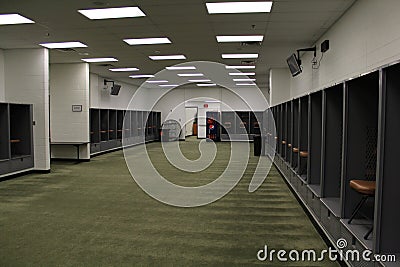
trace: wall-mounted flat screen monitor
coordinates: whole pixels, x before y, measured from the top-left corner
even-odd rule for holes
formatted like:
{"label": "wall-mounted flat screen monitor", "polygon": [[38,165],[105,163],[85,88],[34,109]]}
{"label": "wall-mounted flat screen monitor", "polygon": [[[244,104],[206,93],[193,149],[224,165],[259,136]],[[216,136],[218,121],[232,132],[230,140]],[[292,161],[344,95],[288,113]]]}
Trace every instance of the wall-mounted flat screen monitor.
{"label": "wall-mounted flat screen monitor", "polygon": [[111,91],[111,95],[118,95],[121,87],[121,85],[116,84],[112,86]]}
{"label": "wall-mounted flat screen monitor", "polygon": [[291,73],[293,77],[294,77],[301,73],[302,71],[298,60],[296,54],[293,54],[287,59],[287,63],[289,67]]}

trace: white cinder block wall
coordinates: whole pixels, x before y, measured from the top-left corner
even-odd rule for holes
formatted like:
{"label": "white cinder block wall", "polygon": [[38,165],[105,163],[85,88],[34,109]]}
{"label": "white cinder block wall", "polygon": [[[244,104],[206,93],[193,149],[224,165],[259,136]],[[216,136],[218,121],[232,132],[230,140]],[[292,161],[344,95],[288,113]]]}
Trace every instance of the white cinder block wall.
{"label": "white cinder block wall", "polygon": [[[185,107],[198,107],[198,134],[199,138],[206,138],[205,123],[206,111],[242,110],[241,111],[249,110],[260,111],[264,111],[268,106],[267,102],[262,92],[255,88],[236,88],[235,90],[231,91],[225,88],[200,88],[198,87],[194,88],[193,85],[185,85],[170,91],[159,100],[154,109],[162,112],[162,120],[169,119],[174,119],[180,123],[182,127],[184,127],[186,115]],[[221,101],[218,103],[211,103],[206,101],[212,101],[212,100]],[[204,108],[204,104],[208,104],[208,108]]]}
{"label": "white cinder block wall", "polygon": [[[90,108],[123,109],[148,110],[162,111],[162,121],[169,119],[173,119],[179,122],[183,128],[185,123],[186,115],[185,106],[195,107],[199,108],[198,115],[200,119],[205,117],[207,111],[234,110],[249,110],[262,111],[267,109],[268,105],[264,95],[259,89],[253,88],[236,88],[233,92],[224,88],[202,88],[192,85],[184,85],[174,89],[170,90],[163,88],[142,88],[137,92],[138,88],[132,85],[117,81],[114,82],[122,85],[121,90],[118,96],[111,96],[109,89],[104,90],[104,78],[92,73],[90,75]],[[201,120],[199,119],[199,137],[205,137],[205,126],[201,126]],[[209,103],[209,108],[204,108],[204,104],[206,100],[217,100],[222,103]],[[203,98],[204,101],[190,102],[192,99]],[[135,94],[134,101],[130,101]],[[181,137],[184,138],[184,132]],[[162,95],[161,99],[157,100]],[[227,105],[220,105],[224,103]]]}
{"label": "white cinder block wall", "polygon": [[118,96],[110,95],[110,89],[111,83],[107,84],[109,85],[107,89],[104,89],[104,79],[109,80],[111,79],[102,77],[96,74],[90,73],[90,107],[93,108],[116,109],[126,109],[133,95],[136,91],[137,87],[133,85],[121,82],[114,80],[116,84],[120,84],[121,88]]}
{"label": "white cinder block wall", "polygon": [[[400,1],[394,0],[362,0],[355,3],[329,30],[317,43],[318,59],[321,57],[320,48],[320,44],[326,39],[330,40],[330,50],[325,53],[318,70],[312,70],[311,65],[312,53],[305,53],[302,58],[303,68],[303,73],[293,79],[288,75],[290,82],[290,95],[283,102],[330,86],[334,84],[370,71],[380,66],[396,61],[400,59],[400,17],[397,12],[400,8]],[[271,97],[280,88],[271,87]],[[278,104],[277,102],[272,102],[272,106]]]}
{"label": "white cinder block wall", "polygon": [[33,127],[34,149],[34,168],[37,170],[50,170],[50,164],[49,129],[49,57],[47,49],[13,49],[9,50],[4,50],[4,100],[7,102],[33,104],[33,117],[35,124]]}
{"label": "white cinder block wall", "polygon": [[[89,64],[85,63],[75,63],[71,64],[50,64],[50,114],[51,142],[90,142],[89,129]],[[51,150],[51,154],[52,158],[77,158],[76,148],[71,145],[52,145]],[[90,159],[90,144],[80,146],[80,159]],[[82,105],[82,112],[72,112],[72,105]]]}
{"label": "white cinder block wall", "polygon": [[4,51],[0,49],[0,102],[5,102],[5,84],[4,61]]}
{"label": "white cinder block wall", "polygon": [[288,68],[280,68],[278,69],[271,69],[270,72],[270,87],[274,89],[270,91],[270,101],[271,105],[274,105],[282,103],[287,101],[291,96],[290,90],[291,82],[290,77],[290,73]]}

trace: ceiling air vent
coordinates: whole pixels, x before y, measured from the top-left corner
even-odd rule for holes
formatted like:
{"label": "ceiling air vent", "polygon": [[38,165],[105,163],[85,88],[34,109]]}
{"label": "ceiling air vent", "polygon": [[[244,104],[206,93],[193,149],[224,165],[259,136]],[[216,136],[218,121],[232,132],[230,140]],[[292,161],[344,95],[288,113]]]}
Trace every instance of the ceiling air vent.
{"label": "ceiling air vent", "polygon": [[71,48],[58,48],[54,50],[56,50],[62,52],[75,52],[77,51]]}
{"label": "ceiling air vent", "polygon": [[241,65],[255,65],[256,63],[256,61],[254,60],[242,60],[241,63]]}
{"label": "ceiling air vent", "polygon": [[241,42],[241,46],[261,46],[261,42],[257,41],[249,41],[245,42]]}
{"label": "ceiling air vent", "polygon": [[104,64],[99,64],[96,66],[105,67],[114,67],[114,65],[107,63],[102,63]]}

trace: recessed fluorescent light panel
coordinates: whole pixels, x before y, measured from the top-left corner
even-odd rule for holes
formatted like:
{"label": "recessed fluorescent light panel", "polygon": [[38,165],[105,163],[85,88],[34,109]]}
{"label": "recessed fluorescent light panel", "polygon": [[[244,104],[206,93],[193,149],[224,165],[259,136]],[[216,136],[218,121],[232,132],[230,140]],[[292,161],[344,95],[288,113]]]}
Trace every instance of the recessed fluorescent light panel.
{"label": "recessed fluorescent light panel", "polygon": [[103,19],[127,18],[137,17],[141,17],[146,16],[138,7],[119,7],[117,8],[110,8],[94,9],[78,10],[78,12],[90,19],[94,20]]}
{"label": "recessed fluorescent light panel", "polygon": [[170,44],[171,42],[168,38],[164,37],[160,38],[145,38],[127,39],[122,40],[130,45],[142,45],[161,44]]}
{"label": "recessed fluorescent light panel", "polygon": [[201,84],[197,84],[197,86],[202,87],[212,87],[217,85],[214,83],[203,83]]}
{"label": "recessed fluorescent light panel", "polygon": [[194,66],[173,66],[169,67],[166,67],[167,70],[196,70],[196,67]]}
{"label": "recessed fluorescent light panel", "polygon": [[134,68],[113,68],[109,69],[110,71],[115,72],[128,72],[137,71],[140,69],[136,68],[132,67]]}
{"label": "recessed fluorescent light panel", "polygon": [[237,83],[236,86],[254,86],[257,84],[253,83]]}
{"label": "recessed fluorescent light panel", "polygon": [[258,54],[256,53],[252,54],[222,54],[222,58],[225,59],[233,59],[250,58],[258,58]]}
{"label": "recessed fluorescent light panel", "polygon": [[211,80],[207,79],[199,79],[195,80],[188,80],[189,82],[196,83],[207,82],[211,82]]}
{"label": "recessed fluorescent light panel", "polygon": [[240,65],[238,66],[226,66],[226,69],[254,69],[257,67],[253,65]]}
{"label": "recessed fluorescent light panel", "polygon": [[82,60],[89,63],[106,62],[114,62],[119,61],[115,58],[83,58],[85,59],[80,59]]}
{"label": "recessed fluorescent light panel", "polygon": [[264,37],[263,35],[249,35],[245,36],[216,36],[216,38],[219,43],[228,42],[262,42]]}
{"label": "recessed fluorescent light panel", "polygon": [[157,84],[160,83],[168,83],[168,81],[166,80],[150,80],[145,82],[150,83]]}
{"label": "recessed fluorescent light panel", "polygon": [[233,81],[238,82],[253,82],[257,79],[233,79]]}
{"label": "recessed fluorescent light panel", "polygon": [[162,55],[158,56],[154,55],[153,56],[149,56],[150,59],[155,60],[184,60],[187,58],[183,55]]}
{"label": "recessed fluorescent light panel", "polygon": [[271,11],[272,5],[272,1],[259,1],[255,2],[228,2],[210,3],[206,3],[206,6],[209,14],[219,14],[242,13],[267,13]]}
{"label": "recessed fluorescent light panel", "polygon": [[19,14],[0,14],[0,25],[7,25],[20,24],[35,23],[35,22],[27,18],[22,16]]}
{"label": "recessed fluorescent light panel", "polygon": [[239,72],[235,73],[229,73],[230,76],[251,76],[255,75],[255,72],[248,72],[246,73]]}
{"label": "recessed fluorescent light panel", "polygon": [[141,78],[151,78],[155,76],[153,75],[147,74],[144,74],[140,75],[131,75],[128,77],[132,78],[136,79],[136,78],[140,79]]}
{"label": "recessed fluorescent light panel", "polygon": [[183,77],[197,77],[204,76],[204,74],[200,73],[180,73],[182,74],[177,74],[178,76]]}
{"label": "recessed fluorescent light panel", "polygon": [[38,45],[40,45],[47,48],[51,49],[68,48],[84,48],[88,46],[80,42],[58,42],[56,43],[42,43]]}

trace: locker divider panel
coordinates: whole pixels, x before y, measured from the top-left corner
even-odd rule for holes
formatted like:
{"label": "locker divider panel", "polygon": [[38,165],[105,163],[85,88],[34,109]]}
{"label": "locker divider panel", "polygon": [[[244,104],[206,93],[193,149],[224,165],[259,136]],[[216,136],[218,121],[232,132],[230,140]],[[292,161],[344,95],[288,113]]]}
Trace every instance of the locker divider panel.
{"label": "locker divider panel", "polygon": [[284,149],[286,150],[285,152],[286,158],[285,156],[286,161],[290,163],[292,160],[292,151],[293,131],[292,123],[293,119],[293,113],[292,109],[293,105],[293,101],[291,101],[287,103],[286,108],[286,134],[286,144],[283,144]]}
{"label": "locker divider panel", "polygon": [[308,181],[309,185],[318,196],[321,194],[321,157],[322,135],[322,92],[320,91],[310,95],[309,110],[309,147],[310,155],[309,153]]}
{"label": "locker divider panel", "polygon": [[9,115],[8,104],[4,103],[0,103],[0,161],[3,160],[8,160],[10,157],[10,151],[9,120]]}
{"label": "locker divider panel", "polygon": [[380,104],[380,118],[378,148],[378,154],[381,158],[378,162],[378,170],[375,211],[375,227],[374,231],[376,239],[375,246],[378,253],[395,253],[400,259],[400,215],[398,208],[400,197],[398,190],[400,188],[399,169],[399,158],[400,144],[399,140],[400,132],[400,122],[399,118],[400,110],[400,93],[399,89],[400,85],[400,63],[383,69],[381,75],[381,84],[382,100]]}
{"label": "locker divider panel", "polygon": [[[293,123],[293,132],[292,149],[291,154],[292,152],[292,166],[294,170],[297,170],[298,166],[299,156],[299,110],[299,99],[296,99],[292,101],[292,109],[293,115],[292,119]],[[294,150],[297,149],[297,152]]]}
{"label": "locker divider panel", "polygon": [[304,96],[300,98],[300,111],[299,134],[299,164],[298,173],[305,182],[307,178],[307,174],[308,156],[305,156],[304,153],[308,153],[308,100],[309,96]]}

